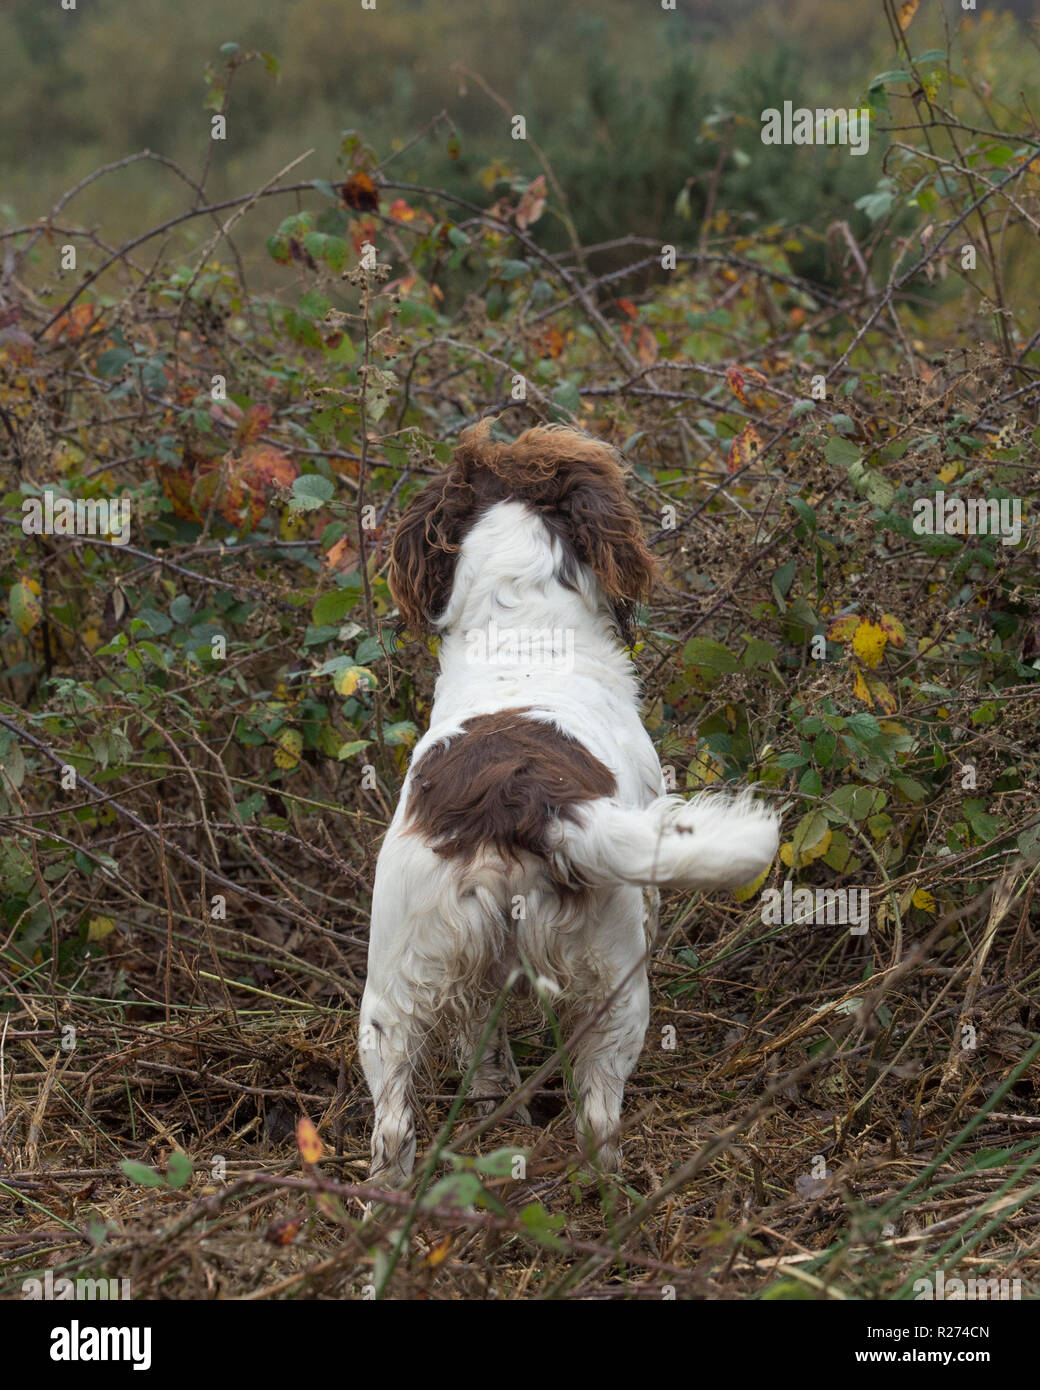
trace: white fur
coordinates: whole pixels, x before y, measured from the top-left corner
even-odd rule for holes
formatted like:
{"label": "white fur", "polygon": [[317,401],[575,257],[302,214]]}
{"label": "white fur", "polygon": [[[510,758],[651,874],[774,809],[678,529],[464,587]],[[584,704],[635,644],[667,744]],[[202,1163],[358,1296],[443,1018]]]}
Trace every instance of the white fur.
{"label": "white fur", "polygon": [[[451,597],[437,625],[441,636],[440,667],[429,731],[416,745],[412,766],[430,749],[458,734],[465,719],[519,706],[574,738],[615,775],[617,795],[579,807],[577,822],[557,821],[551,868],[557,879],[589,888],[581,897],[559,893],[545,863],[528,854],[510,865],[488,850],[469,865],[437,855],[419,834],[404,831],[410,777],[379,855],[373,899],[368,978],[361,1009],[360,1056],[375,1103],[372,1174],[387,1181],[404,1181],[414,1162],[415,1138],[410,1095],[415,1067],[427,1037],[446,1019],[472,1049],[493,1000],[514,969],[526,961],[569,1026],[599,1015],[579,1041],[571,1060],[586,1124],[604,1167],[614,1165],[624,1083],[638,1059],[650,1013],[645,958],[657,929],[657,886],[708,889],[750,882],[773,860],[778,840],[776,816],[748,797],[666,797],[659,760],[640,717],[636,670],[620,646],[613,617],[593,573],[580,566],[577,593],[555,579],[562,548],[535,512],[516,500],[495,504],[468,532],[458,558]],[[466,635],[494,625],[573,632],[572,667],[564,672],[549,664],[474,658],[480,649]],[[500,1028],[476,1071],[474,1094],[507,1093],[519,1083],[507,1039]]]}

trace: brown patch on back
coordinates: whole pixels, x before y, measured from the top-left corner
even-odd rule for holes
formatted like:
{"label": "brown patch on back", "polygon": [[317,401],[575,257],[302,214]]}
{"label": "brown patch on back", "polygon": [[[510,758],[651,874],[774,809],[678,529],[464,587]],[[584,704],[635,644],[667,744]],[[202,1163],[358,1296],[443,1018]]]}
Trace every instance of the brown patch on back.
{"label": "brown patch on back", "polygon": [[494,847],[503,858],[516,860],[522,850],[547,860],[551,850],[547,832],[552,819],[573,819],[576,806],[617,792],[612,772],[576,740],[545,722],[526,719],[526,709],[512,709],[465,720],[462,733],[445,746],[431,749],[412,770],[408,809],[408,829],[423,834],[440,856],[470,860],[480,848]]}

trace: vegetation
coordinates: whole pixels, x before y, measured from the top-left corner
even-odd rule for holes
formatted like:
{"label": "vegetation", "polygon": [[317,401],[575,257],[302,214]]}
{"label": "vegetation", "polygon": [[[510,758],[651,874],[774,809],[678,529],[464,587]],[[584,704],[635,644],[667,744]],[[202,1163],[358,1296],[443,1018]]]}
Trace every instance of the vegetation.
{"label": "vegetation", "polygon": [[[160,148],[164,76],[184,85],[183,35],[155,71],[155,110],[113,92],[129,149],[113,151],[100,119],[89,138],[109,164],[37,217],[6,226],[0,321],[0,834],[0,1024],[7,1092],[0,1098],[1,1290],[39,1272],[134,1275],[134,1296],[407,1297],[910,1297],[923,1276],[1036,1278],[1037,1130],[1040,618],[1034,513],[1040,330],[1028,284],[1040,215],[1040,128],[1019,88],[1014,17],[966,22],[938,49],[916,37],[944,14],[885,3],[890,52],[856,80],[876,119],[870,158],[760,144],[760,106],[813,99],[784,54],[730,80],[756,94],[727,113],[689,82],[680,58],[645,106],[619,83],[617,57],[590,44],[585,88],[550,143],[510,141],[507,115],[473,135],[426,93],[392,94],[314,170],[264,103],[304,81],[331,103],[336,73],[270,57],[271,35],[213,50],[203,113],[255,131],[278,156],[244,194],[229,168],[196,176]],[[517,1051],[540,1127],[472,1120],[450,1079],[425,1105],[429,1161],[409,1194],[384,1194],[363,1222],[369,1110],[355,1043],[374,855],[432,696],[432,651],[398,631],[384,574],[399,509],[446,461],[459,430],[492,411],[504,436],[544,419],[573,421],[620,445],[665,577],[633,653],[646,687],[648,724],[679,790],[753,782],[785,812],[782,856],[763,883],[709,900],[670,899],[652,973],[654,1018],[625,1112],[630,1135],[620,1181],[583,1172],[564,1112],[565,1070],[553,1028],[527,1031]],[[145,51],[111,6],[97,5],[79,50],[55,49],[55,18],[13,6],[23,44],[52,56],[41,98],[55,143],[71,138],[71,106],[120,41],[135,64]],[[761,889],[870,889],[869,931],[763,917]],[[129,501],[129,534],[25,534],[23,517],[60,515],[62,499]],[[360,90],[420,51],[428,9],[417,5],[355,58]],[[1004,503],[1018,535],[915,528],[939,496]],[[135,192],[135,225],[114,232],[94,214],[125,181]],[[298,55],[330,6],[290,6]],[[412,143],[379,134],[409,102],[421,113]],[[496,94],[506,72],[467,78]]]}

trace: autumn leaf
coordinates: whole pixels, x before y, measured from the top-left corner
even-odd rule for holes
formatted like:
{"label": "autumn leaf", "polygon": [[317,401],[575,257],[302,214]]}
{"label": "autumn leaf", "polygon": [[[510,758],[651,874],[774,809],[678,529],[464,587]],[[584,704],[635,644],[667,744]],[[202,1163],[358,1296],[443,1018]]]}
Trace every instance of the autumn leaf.
{"label": "autumn leaf", "polygon": [[363,171],[357,171],[342,185],[341,195],[347,206],[356,211],[369,212],[377,210],[379,205],[378,191],[371,177]]}
{"label": "autumn leaf", "polygon": [[876,677],[868,675],[866,681],[876,706],[885,713],[891,715],[896,713],[898,708],[897,700],[889,687]]}
{"label": "autumn leaf", "polygon": [[732,441],[727,460],[727,470],[731,475],[752,464],[762,449],[762,442],[757,432],[752,425],[747,424]]}
{"label": "autumn leaf", "polygon": [[902,648],[905,644],[906,636],[904,627],[900,620],[890,614],[883,614],[880,619],[880,625],[885,632],[890,643],[897,648]]}
{"label": "autumn leaf", "polygon": [[642,366],[650,366],[658,357],[658,344],[655,336],[647,325],[641,325],[638,330],[637,345],[637,356]]}
{"label": "autumn leaf", "polygon": [[313,1122],[307,1116],[301,1116],[296,1126],[296,1137],[298,1148],[304,1163],[311,1164],[318,1162],[323,1154],[324,1147]]}
{"label": "autumn leaf", "polygon": [[298,730],[283,728],[276,737],[277,747],[274,756],[275,765],[285,770],[293,769],[299,764],[302,751],[302,735]]}
{"label": "autumn leaf", "polygon": [[851,640],[860,621],[856,615],[848,614],[837,619],[831,626],[827,635],[830,640],[844,644]]}
{"label": "autumn leaf", "polygon": [[635,319],[638,314],[638,310],[635,304],[626,299],[618,299],[617,302],[619,308],[631,319]]}
{"label": "autumn leaf", "polygon": [[769,864],[757,878],[750,883],[733,890],[733,895],[738,902],[746,902],[757,895],[773,867]]}
{"label": "autumn leaf", "polygon": [[264,1239],[269,1243],[280,1246],[285,1246],[290,1244],[298,1234],[301,1224],[301,1217],[285,1217],[273,1221],[269,1224],[265,1232]]}
{"label": "autumn leaf", "polygon": [[112,918],[103,916],[94,916],[88,921],[87,930],[87,942],[101,942],[115,930],[115,923]]}
{"label": "autumn leaf", "polygon": [[323,557],[322,562],[330,571],[348,571],[353,569],[358,559],[358,553],[349,546],[346,537],[343,537],[332,545]]}
{"label": "autumn leaf", "polygon": [[935,915],[937,911],[937,907],[935,899],[933,895],[924,889],[917,889],[913,894],[911,901],[913,906],[929,914]]}
{"label": "autumn leaf", "polygon": [[13,585],[9,592],[9,603],[11,618],[23,635],[27,635],[42,618],[42,605],[30,581]]}
{"label": "autumn leaf", "polygon": [[532,180],[524,191],[514,216],[517,225],[522,231],[534,224],[542,215],[546,201],[546,180],[544,174]]}
{"label": "autumn leaf", "polygon": [[857,669],[854,678],[853,694],[870,708],[878,708],[887,715],[896,714],[898,706],[895,697],[890,689],[878,678]]}
{"label": "autumn leaf", "polygon": [[751,403],[746,394],[746,386],[749,382],[761,386],[768,386],[768,380],[763,374],[753,369],[731,367],[726,370],[726,378],[732,392],[743,405],[750,407]]}
{"label": "autumn leaf", "polygon": [[416,219],[418,212],[402,198],[398,198],[390,205],[389,215],[392,219],[403,222],[410,222]]}
{"label": "autumn leaf", "polygon": [[873,707],[873,700],[865,678],[863,673],[857,669],[854,674],[853,693],[855,697],[870,707]]}
{"label": "autumn leaf", "polygon": [[247,409],[242,415],[236,426],[235,435],[236,441],[240,446],[250,444],[257,440],[270,423],[273,411],[267,404],[255,404]]}
{"label": "autumn leaf", "polygon": [[51,344],[62,338],[69,342],[78,341],[85,337],[88,332],[95,333],[100,332],[102,328],[100,317],[94,305],[89,303],[80,303],[72,308],[68,314],[61,315],[47,330],[44,336]]}
{"label": "autumn leaf", "polygon": [[449,1253],[452,1243],[452,1238],[449,1236],[445,1236],[442,1241],[431,1250],[425,1261],[426,1265],[432,1268],[436,1268],[442,1263]]}
{"label": "autumn leaf", "polygon": [[367,668],[356,666],[349,666],[338,670],[333,677],[334,688],[339,695],[346,697],[353,695],[357,690],[362,681],[371,686],[375,686],[376,682],[375,678]]}
{"label": "autumn leaf", "polygon": [[562,332],[554,325],[550,325],[534,337],[534,347],[541,357],[557,358],[562,354],[566,341]]}
{"label": "autumn leaf", "polygon": [[868,620],[863,620],[857,625],[852,642],[853,653],[869,668],[874,669],[878,667],[883,656],[888,637],[883,627]]}
{"label": "autumn leaf", "polygon": [[900,31],[906,31],[913,19],[919,6],[920,0],[905,0],[900,6],[897,15],[897,19]]}

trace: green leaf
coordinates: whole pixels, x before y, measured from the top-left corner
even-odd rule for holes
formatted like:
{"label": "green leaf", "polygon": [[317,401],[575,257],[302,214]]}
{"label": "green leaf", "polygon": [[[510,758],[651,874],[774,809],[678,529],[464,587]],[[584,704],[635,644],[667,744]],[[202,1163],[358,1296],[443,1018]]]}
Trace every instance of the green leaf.
{"label": "green leaf", "polygon": [[519,1157],[524,1157],[524,1151],[511,1148],[503,1148],[486,1155],[477,1157],[474,1162],[476,1171],[484,1176],[504,1178],[512,1175],[515,1160]]}
{"label": "green leaf", "polygon": [[389,746],[406,745],[412,743],[418,735],[418,729],[413,722],[405,720],[396,722],[386,726],[383,731],[385,743]]}
{"label": "green leaf", "polygon": [[893,778],[893,786],[905,797],[914,803],[924,801],[927,796],[927,789],[919,782],[909,777],[897,776]]}
{"label": "green leaf", "polygon": [[142,1163],[130,1160],[124,1160],[119,1165],[121,1170],[129,1180],[141,1186],[152,1188],[160,1188],[164,1186],[164,1180],[160,1174]]}
{"label": "green leaf", "polygon": [[741,664],[748,669],[755,669],[768,666],[779,659],[778,649],[770,643],[752,637],[747,640],[747,645],[741,657]]}
{"label": "green leaf", "polygon": [[813,757],[818,766],[825,769],[829,768],[833,761],[836,750],[836,735],[831,730],[824,730],[815,740],[813,751]]}
{"label": "green leaf", "polygon": [[338,624],[359,601],[360,594],[354,589],[340,588],[322,595],[313,606],[311,616],[314,623],[320,626]]}
{"label": "green leaf", "polygon": [[291,505],[295,509],[313,510],[319,508],[331,500],[335,492],[334,484],[327,478],[319,474],[305,474],[293,479]]}
{"label": "green leaf", "polygon": [[827,442],[824,451],[827,461],[833,465],[848,468],[861,459],[861,451],[857,445],[841,436],[834,436]]}
{"label": "green leaf", "polygon": [[687,642],[682,651],[683,666],[709,670],[721,674],[733,673],[739,669],[737,658],[722,644],[707,638],[694,637]]}
{"label": "green leaf", "polygon": [[910,72],[903,69],[897,70],[888,70],[879,74],[872,79],[869,85],[872,88],[895,82],[909,82],[913,79]]}
{"label": "green leaf", "polygon": [[124,366],[134,358],[134,353],[124,348],[112,348],[100,354],[96,363],[96,373],[107,380],[119,376]]}
{"label": "green leaf", "polygon": [[566,1250],[566,1246],[556,1235],[564,1226],[566,1220],[562,1214],[550,1214],[541,1202],[535,1201],[524,1207],[520,1214],[522,1223],[528,1235],[540,1245],[557,1250]]}
{"label": "green leaf", "polygon": [[581,407],[581,398],[577,386],[572,382],[568,380],[560,383],[554,392],[552,397],[553,403],[572,416],[577,416]]}
{"label": "green leaf", "polygon": [[194,1170],[192,1161],[186,1154],[179,1150],[174,1150],[170,1155],[167,1163],[166,1180],[167,1186],[176,1189],[184,1186],[190,1179]]}
{"label": "green leaf", "polygon": [[473,1206],[484,1193],[483,1185],[475,1173],[462,1171],[450,1174],[434,1184],[424,1196],[421,1204],[424,1209],[431,1209],[438,1206],[445,1206],[465,1209]]}

